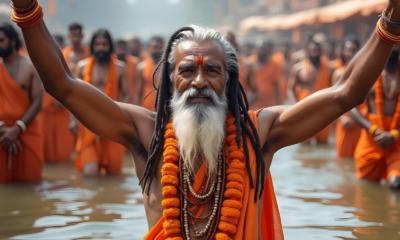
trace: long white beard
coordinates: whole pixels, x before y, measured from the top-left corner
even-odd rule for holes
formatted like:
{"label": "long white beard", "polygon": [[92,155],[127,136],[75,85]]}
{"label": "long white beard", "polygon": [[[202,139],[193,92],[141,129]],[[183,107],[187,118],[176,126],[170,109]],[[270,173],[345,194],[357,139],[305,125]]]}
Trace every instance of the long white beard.
{"label": "long white beard", "polygon": [[[221,91],[222,94],[218,95],[210,88],[202,89],[190,88],[181,94],[174,90],[173,96],[171,103],[173,118],[173,125],[178,142],[178,148],[184,164],[190,175],[194,176],[198,168],[206,161],[207,173],[209,178],[215,177],[217,169],[217,162],[219,151],[221,150],[225,135],[225,124],[228,105],[225,90]],[[212,103],[189,103],[188,98],[197,94],[203,94],[208,96],[212,99]]]}

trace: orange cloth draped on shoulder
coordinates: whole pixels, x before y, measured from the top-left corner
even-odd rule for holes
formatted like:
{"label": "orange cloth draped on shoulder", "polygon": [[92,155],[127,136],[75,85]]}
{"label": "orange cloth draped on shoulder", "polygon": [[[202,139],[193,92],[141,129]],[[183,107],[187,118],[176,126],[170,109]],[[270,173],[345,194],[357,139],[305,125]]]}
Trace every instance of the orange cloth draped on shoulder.
{"label": "orange cloth draped on shoulder", "polygon": [[125,61],[127,73],[127,78],[129,83],[130,89],[130,96],[131,98],[130,103],[133,104],[135,103],[135,100],[137,92],[136,73],[136,69],[137,65],[139,62],[140,61],[139,58],[126,54],[125,57]]}
{"label": "orange cloth draped on shoulder", "polygon": [[[19,180],[30,180],[37,179],[41,177],[43,162],[44,162],[43,145],[42,126],[36,117],[30,124],[28,124],[25,132],[19,134],[18,139],[22,146],[22,151],[16,154],[9,155],[7,147],[5,149],[0,143],[0,182],[3,182]],[[10,127],[14,125],[16,121],[21,119],[31,105],[31,101],[27,95],[18,84],[8,73],[1,63],[0,65],[0,121],[4,121],[7,127]]]}
{"label": "orange cloth draped on shoulder", "polygon": [[[86,128],[80,123],[78,123],[78,135],[76,147],[77,157],[76,166],[79,171],[81,171],[82,167],[91,162],[99,162],[99,170],[104,169],[108,172],[113,173],[118,173],[121,171],[123,156],[126,149],[121,145],[99,137]],[[107,82],[104,93],[113,100],[116,100],[118,91],[118,77],[115,62],[115,57],[111,57],[109,65]],[[94,57],[91,57],[86,67],[84,78],[85,82],[92,83],[92,71],[94,63]]]}
{"label": "orange cloth draped on shoulder", "polygon": [[[304,89],[299,89],[298,96],[298,100],[300,101],[314,93],[329,87],[330,85],[328,63],[328,59],[324,57],[321,57],[320,65],[319,69],[319,73],[316,80],[313,84],[313,88],[312,91],[311,91]],[[327,142],[332,126],[330,125],[327,127],[315,136],[313,138],[321,142]],[[303,68],[310,81],[312,81],[311,74],[309,69],[310,61],[307,57],[303,62]]]}
{"label": "orange cloth draped on shoulder", "polygon": [[337,70],[343,67],[344,66],[343,61],[339,58],[335,60],[333,60],[334,62],[333,66],[334,70]]}
{"label": "orange cloth draped on shoulder", "polygon": [[263,65],[255,74],[255,76],[259,93],[259,99],[253,104],[252,109],[258,109],[263,107],[267,107],[274,106],[278,104],[276,97],[276,93],[275,84],[278,84],[279,89],[279,80],[282,75],[282,70],[280,65],[272,58],[268,62]]}
{"label": "orange cloth draped on shoulder", "polygon": [[[62,50],[62,51],[65,59],[68,64],[69,64],[69,56],[72,49],[72,46],[70,45],[66,47]],[[83,47],[83,51],[82,60],[87,58],[90,57],[90,51],[89,47],[85,46],[81,46]]]}
{"label": "orange cloth draped on shoulder", "polygon": [[75,136],[70,132],[69,127],[70,117],[70,113],[67,109],[62,107],[60,108],[53,106],[57,101],[51,95],[44,91],[43,96],[42,110],[39,117],[43,127],[44,152],[45,156],[45,161],[54,162],[59,162],[66,161],[70,160],[72,151],[74,147],[75,141]]}
{"label": "orange cloth draped on shoulder", "polygon": [[281,104],[286,100],[287,96],[287,79],[285,79],[284,72],[285,59],[283,53],[281,52],[274,54],[272,58],[279,66],[279,67],[282,72],[280,75],[279,79],[278,77],[279,93],[279,104]]}
{"label": "orange cloth draped on shoulder", "polygon": [[[242,203],[242,207],[236,233],[232,238],[233,240],[252,239],[258,239],[259,226],[262,235],[262,239],[267,239],[282,240],[284,239],[280,216],[273,187],[271,174],[269,172],[266,179],[265,184],[264,196],[262,200],[263,204],[263,208],[259,219],[259,215],[258,207],[259,201],[254,204],[254,197],[255,189],[250,187],[250,179],[246,169],[245,171],[245,189],[243,193]],[[145,240],[166,240],[168,236],[164,235],[163,224],[166,220],[163,216],[154,227],[152,227],[147,235],[142,238]],[[250,164],[253,176],[256,176],[256,158],[254,149],[249,138],[246,139],[249,147]],[[205,175],[205,168],[201,167],[196,176],[196,180],[192,188],[197,192],[200,190],[201,184]],[[256,111],[249,111],[249,114],[255,125],[258,129],[257,116],[260,110]],[[227,145],[225,149],[226,154],[228,152]],[[201,208],[198,213],[201,214],[203,210]],[[258,224],[260,218],[260,226]]]}
{"label": "orange cloth draped on shoulder", "polygon": [[[154,111],[154,106],[156,98],[156,92],[152,90],[154,89],[153,84],[153,76],[154,66],[153,59],[149,57],[144,60],[145,64],[145,67],[143,71],[143,79],[144,81],[143,86],[142,101],[141,106],[151,111]],[[158,84],[158,82],[156,78],[155,81],[156,79],[155,86],[159,85]],[[146,96],[148,97],[144,100],[143,100]]]}
{"label": "orange cloth draped on shoulder", "polygon": [[[374,140],[373,135],[369,133],[367,129],[362,129],[361,135],[357,146],[355,152],[354,156],[356,164],[357,178],[364,178],[372,180],[376,180],[385,179],[395,175],[400,177],[400,141],[393,143],[392,145],[385,149],[380,148]],[[368,121],[379,126],[379,117],[377,114],[373,114],[369,113],[367,116]],[[393,117],[389,116],[384,116],[383,120],[385,125],[388,126],[391,124]],[[400,124],[396,122],[396,128],[400,127]]]}

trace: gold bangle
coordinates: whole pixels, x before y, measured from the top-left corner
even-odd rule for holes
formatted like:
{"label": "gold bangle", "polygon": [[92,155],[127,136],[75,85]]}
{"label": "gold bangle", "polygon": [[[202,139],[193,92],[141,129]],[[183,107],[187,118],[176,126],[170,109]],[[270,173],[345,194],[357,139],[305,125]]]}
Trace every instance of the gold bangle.
{"label": "gold bangle", "polygon": [[395,140],[396,142],[399,136],[399,131],[396,129],[391,130],[390,132]]}
{"label": "gold bangle", "polygon": [[373,124],[369,130],[368,130],[370,134],[373,134],[378,128],[378,127],[375,123],[374,126]]}

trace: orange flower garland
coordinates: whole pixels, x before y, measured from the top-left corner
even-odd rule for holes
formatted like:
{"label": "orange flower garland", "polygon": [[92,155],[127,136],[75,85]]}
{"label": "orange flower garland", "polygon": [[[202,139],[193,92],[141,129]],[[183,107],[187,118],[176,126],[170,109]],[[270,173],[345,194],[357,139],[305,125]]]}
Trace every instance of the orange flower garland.
{"label": "orange flower garland", "polygon": [[220,221],[218,226],[221,233],[217,233],[215,237],[218,240],[232,240],[229,235],[233,235],[236,233],[240,215],[240,211],[242,207],[242,200],[244,188],[245,162],[244,148],[239,148],[235,139],[236,137],[236,128],[234,116],[229,111],[228,115],[226,144],[230,147],[228,148],[229,156],[229,166],[226,171],[227,175],[227,179],[226,190],[224,194],[225,199],[222,205]]}
{"label": "orange flower garland", "polygon": [[[245,156],[243,148],[239,148],[236,139],[236,132],[235,119],[231,112],[228,112],[226,145],[228,145],[228,150],[229,166],[226,171],[227,177],[226,190],[224,194],[225,199],[222,204],[220,221],[218,225],[220,232],[215,235],[215,240],[231,240],[230,236],[236,233],[241,212],[244,187],[245,166]],[[163,186],[162,193],[166,198],[161,203],[164,210],[163,215],[167,220],[163,225],[165,235],[169,236],[168,240],[182,240],[181,233],[181,223],[177,218],[180,214],[180,201],[176,196],[179,183],[179,169],[176,164],[179,159],[178,145],[172,125],[171,120],[167,123],[164,138],[164,150],[163,154],[164,160],[164,164],[161,171],[162,177],[161,182]]]}
{"label": "orange flower garland", "polygon": [[179,184],[179,180],[178,176],[179,170],[178,166],[175,163],[179,160],[178,143],[175,137],[175,133],[172,127],[171,119],[165,126],[166,131],[164,137],[164,146],[163,159],[164,163],[161,171],[162,175],[161,182],[164,187],[162,189],[162,194],[166,198],[162,200],[161,204],[164,209],[163,214],[166,220],[163,224],[164,232],[166,236],[168,236],[167,240],[182,240],[182,236],[179,236],[181,227],[180,221],[176,219],[180,214],[180,200],[176,197],[177,193],[177,188],[176,188]]}
{"label": "orange flower garland", "polygon": [[385,126],[384,121],[384,108],[383,101],[384,103],[383,96],[383,90],[382,75],[378,80],[375,85],[375,103],[377,108],[378,118],[378,127],[385,131],[389,131],[395,129],[400,119],[400,93],[398,96],[397,102],[394,115],[391,122],[390,126]]}

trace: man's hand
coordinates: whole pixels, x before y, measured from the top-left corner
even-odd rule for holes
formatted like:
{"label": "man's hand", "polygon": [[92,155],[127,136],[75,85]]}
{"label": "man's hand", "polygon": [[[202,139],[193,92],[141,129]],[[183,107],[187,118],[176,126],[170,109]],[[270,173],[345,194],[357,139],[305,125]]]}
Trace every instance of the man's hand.
{"label": "man's hand", "polygon": [[69,129],[72,134],[76,136],[78,133],[78,126],[76,120],[71,118],[69,126]]}
{"label": "man's hand", "polygon": [[13,152],[11,153],[16,154],[22,151],[22,146],[19,140],[18,139],[13,143],[12,143],[10,147],[8,147],[9,152]]}
{"label": "man's hand", "polygon": [[394,139],[391,133],[389,132],[383,131],[379,129],[378,129],[374,132],[375,138],[374,136],[374,141],[383,149],[384,149],[390,146],[394,141]]}
{"label": "man's hand", "polygon": [[354,124],[355,124],[354,122],[351,118],[346,116],[342,116],[340,119],[341,124],[344,129],[349,130],[352,128],[353,128]]}
{"label": "man's hand", "polygon": [[0,133],[1,136],[0,141],[3,146],[7,148],[11,147],[11,146],[17,139],[17,138],[21,131],[21,129],[18,125],[14,125],[14,126],[7,128],[9,127],[5,127],[1,128]]}

